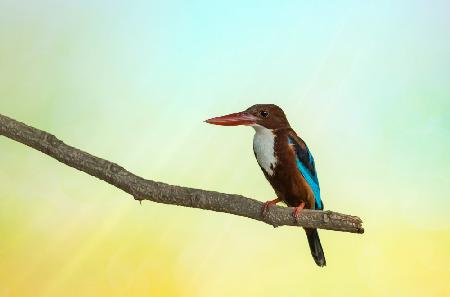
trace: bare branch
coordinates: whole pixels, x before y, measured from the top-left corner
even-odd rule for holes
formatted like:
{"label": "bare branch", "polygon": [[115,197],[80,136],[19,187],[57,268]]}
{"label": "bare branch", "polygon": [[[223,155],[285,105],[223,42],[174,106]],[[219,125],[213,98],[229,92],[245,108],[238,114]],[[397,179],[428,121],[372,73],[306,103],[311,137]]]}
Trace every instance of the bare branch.
{"label": "bare branch", "polygon": [[67,145],[53,135],[24,124],[0,114],[0,134],[24,144],[48,155],[67,165],[96,177],[130,194],[137,200],[148,200],[156,202],[228,213],[249,218],[267,223],[275,227],[285,225],[317,228],[356,233],[364,233],[361,218],[329,211],[304,210],[301,215],[297,224],[291,215],[292,208],[273,206],[263,218],[261,214],[262,203],[256,200],[237,195],[216,192],[171,185],[142,178],[133,174],[117,164],[97,157],[71,146]]}

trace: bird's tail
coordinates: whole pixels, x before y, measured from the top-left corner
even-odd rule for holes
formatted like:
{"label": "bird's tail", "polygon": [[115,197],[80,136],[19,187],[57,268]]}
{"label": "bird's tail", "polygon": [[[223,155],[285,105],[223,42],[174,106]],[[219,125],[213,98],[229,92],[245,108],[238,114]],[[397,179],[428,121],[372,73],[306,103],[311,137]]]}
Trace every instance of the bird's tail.
{"label": "bird's tail", "polygon": [[326,262],[323,250],[321,244],[317,229],[311,229],[307,228],[309,229],[305,229],[312,256],[314,260],[318,266],[322,267],[326,265]]}

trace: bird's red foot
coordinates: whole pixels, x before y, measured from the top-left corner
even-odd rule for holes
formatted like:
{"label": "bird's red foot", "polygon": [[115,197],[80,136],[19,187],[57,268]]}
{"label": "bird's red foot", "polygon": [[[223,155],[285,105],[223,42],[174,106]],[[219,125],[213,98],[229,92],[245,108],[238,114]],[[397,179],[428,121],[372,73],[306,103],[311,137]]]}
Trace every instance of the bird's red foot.
{"label": "bird's red foot", "polygon": [[300,222],[299,221],[299,218],[302,210],[304,209],[305,203],[306,202],[301,202],[300,205],[294,208],[293,215],[294,218],[296,223]]}
{"label": "bird's red foot", "polygon": [[261,215],[262,213],[262,217],[263,215],[264,217],[267,212],[269,207],[273,205],[275,205],[279,202],[281,202],[281,199],[277,198],[278,199],[270,200],[265,202],[262,208]]}

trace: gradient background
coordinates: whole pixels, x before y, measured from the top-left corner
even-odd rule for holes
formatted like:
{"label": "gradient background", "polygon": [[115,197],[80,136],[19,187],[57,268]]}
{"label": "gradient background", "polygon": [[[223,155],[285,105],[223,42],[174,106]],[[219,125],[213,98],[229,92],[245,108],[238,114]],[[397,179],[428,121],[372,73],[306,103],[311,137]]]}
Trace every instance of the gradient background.
{"label": "gradient background", "polygon": [[252,129],[245,127],[228,128],[206,125],[203,119],[245,109],[254,103],[276,103],[284,108],[292,125],[307,142],[315,156],[326,208],[363,217],[365,235],[320,231],[328,265],[324,270],[314,266],[303,230],[295,228],[273,228],[261,223],[230,215],[145,202],[141,206],[127,194],[11,140],[0,137],[0,296],[9,296],[450,296],[450,259],[450,5],[448,1],[348,1],[333,2],[267,1],[162,1],[122,2],[114,1],[32,1],[0,0],[0,112],[52,133],[72,145],[118,163],[144,177],[174,184],[246,195],[263,201],[275,197],[252,155]]}

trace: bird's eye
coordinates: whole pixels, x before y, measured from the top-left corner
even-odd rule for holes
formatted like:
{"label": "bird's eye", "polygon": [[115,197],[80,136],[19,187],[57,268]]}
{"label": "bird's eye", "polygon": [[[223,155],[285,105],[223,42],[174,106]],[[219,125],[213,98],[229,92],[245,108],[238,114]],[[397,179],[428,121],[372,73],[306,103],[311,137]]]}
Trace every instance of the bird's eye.
{"label": "bird's eye", "polygon": [[261,112],[260,110],[260,114],[262,117],[266,117],[270,114],[266,111],[262,110]]}

